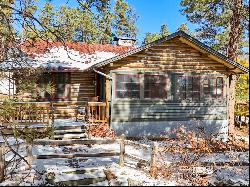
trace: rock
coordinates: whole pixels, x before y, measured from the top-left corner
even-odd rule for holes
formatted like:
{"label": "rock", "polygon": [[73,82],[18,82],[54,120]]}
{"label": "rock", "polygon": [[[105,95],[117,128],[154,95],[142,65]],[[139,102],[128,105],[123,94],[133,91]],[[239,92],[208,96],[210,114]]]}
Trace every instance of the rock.
{"label": "rock", "polygon": [[141,182],[139,181],[137,181],[129,178],[127,179],[128,183],[128,186],[142,186]]}
{"label": "rock", "polygon": [[107,180],[110,181],[114,179],[117,179],[117,176],[114,175],[111,170],[103,170],[105,175],[106,175]]}

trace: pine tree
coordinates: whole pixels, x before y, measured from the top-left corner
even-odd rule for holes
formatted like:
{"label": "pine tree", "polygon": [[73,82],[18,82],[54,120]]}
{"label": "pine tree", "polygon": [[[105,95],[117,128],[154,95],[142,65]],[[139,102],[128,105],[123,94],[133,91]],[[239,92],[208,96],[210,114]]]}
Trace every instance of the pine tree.
{"label": "pine tree", "polygon": [[[248,40],[249,26],[249,0],[239,0],[236,2],[236,0],[230,1],[220,0],[216,1],[206,0],[201,1],[199,0],[182,0],[180,4],[183,7],[181,11],[187,18],[191,23],[198,24],[199,28],[196,31],[196,36],[200,38],[201,40],[215,49],[227,55],[228,55],[228,49],[230,38],[230,32],[236,35],[239,39],[239,48],[238,46],[235,52],[239,54],[245,52],[242,50]],[[237,19],[240,27],[235,33],[235,31],[231,32],[230,30],[235,27],[232,21],[233,18]],[[240,12],[235,11],[235,7],[238,7],[237,10]],[[235,1],[237,5],[235,6]],[[229,45],[232,46],[232,44]]]}
{"label": "pine tree", "polygon": [[95,5],[98,13],[97,13],[96,17],[98,25],[98,43],[104,44],[108,44],[112,42],[112,21],[114,16],[112,12],[110,11],[111,9],[111,4],[110,0],[104,0],[100,1],[97,1]]}
{"label": "pine tree", "polygon": [[17,33],[14,28],[13,26],[12,15],[13,11],[9,8],[7,7],[12,7],[14,3],[14,0],[1,0],[0,5],[0,63],[7,57],[7,53],[8,45],[14,41],[17,35]]}
{"label": "pine tree", "polygon": [[97,23],[94,18],[94,14],[88,11],[86,11],[82,9],[78,9],[77,12],[78,12],[77,15],[78,15],[76,20],[75,21],[76,26],[75,29],[74,39],[75,41],[79,41],[87,43],[97,43],[97,37],[98,33],[97,28]]}
{"label": "pine tree", "polygon": [[151,33],[149,32],[145,34],[145,37],[143,41],[143,44],[146,44],[154,41],[166,36],[170,34],[169,30],[168,29],[167,24],[163,24],[160,29],[160,32],[158,33]]}
{"label": "pine tree", "polygon": [[152,42],[161,38],[161,34],[157,33],[153,33],[147,32],[145,35],[145,37],[143,41],[143,44],[147,44]]}
{"label": "pine tree", "polygon": [[56,16],[56,12],[55,12],[51,3],[46,1],[45,5],[44,6],[41,11],[41,15],[40,13],[39,18],[43,26],[40,31],[41,37],[45,39],[56,40],[56,36],[51,32],[56,32],[55,23]]}
{"label": "pine tree", "polygon": [[136,13],[135,12],[132,7],[130,7],[128,3],[123,0],[117,0],[115,1],[114,10],[114,24],[115,34],[118,36],[120,36],[132,38],[136,38],[137,33],[137,29],[135,24],[137,19]]}
{"label": "pine tree", "polygon": [[182,23],[178,28],[177,31],[182,31],[188,34],[190,34],[190,31],[186,23]]}
{"label": "pine tree", "polygon": [[72,41],[74,40],[75,32],[76,28],[77,28],[79,23],[77,21],[80,13],[78,8],[71,8],[67,6],[64,5],[60,7],[60,8],[56,15],[57,19],[56,20],[58,27],[59,32],[62,33],[63,33],[63,39],[66,41]]}
{"label": "pine tree", "polygon": [[[36,27],[33,23],[29,18],[22,18],[27,20],[23,20],[21,34],[21,39],[24,40],[27,38],[37,38],[39,34],[39,32]],[[23,3],[23,11],[27,14],[34,15],[36,13],[37,9],[37,7],[35,3],[35,0],[24,0]]]}
{"label": "pine tree", "polygon": [[160,33],[162,37],[169,35],[170,33],[166,24],[164,24],[161,26]]}

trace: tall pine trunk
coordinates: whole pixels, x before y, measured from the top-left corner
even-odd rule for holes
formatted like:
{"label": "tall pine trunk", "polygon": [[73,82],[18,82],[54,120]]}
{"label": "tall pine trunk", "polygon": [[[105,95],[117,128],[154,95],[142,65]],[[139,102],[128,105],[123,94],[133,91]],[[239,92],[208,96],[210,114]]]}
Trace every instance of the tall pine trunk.
{"label": "tall pine trunk", "polygon": [[[229,42],[227,48],[227,55],[230,59],[234,60],[236,59],[240,41],[241,37],[241,29],[242,31],[241,24],[241,12],[243,5],[243,4],[242,0],[233,0],[232,4],[233,8],[232,7],[233,15],[230,23],[230,27]],[[232,74],[230,75],[229,76],[229,85],[228,104],[228,111],[229,131],[229,135],[232,135],[234,132],[234,119],[235,95],[236,75]]]}

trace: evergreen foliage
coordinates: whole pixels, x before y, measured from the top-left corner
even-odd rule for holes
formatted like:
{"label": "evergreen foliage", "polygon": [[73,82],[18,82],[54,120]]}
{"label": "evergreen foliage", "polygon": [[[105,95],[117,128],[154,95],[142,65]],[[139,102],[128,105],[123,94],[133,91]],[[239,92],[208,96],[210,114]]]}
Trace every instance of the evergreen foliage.
{"label": "evergreen foliage", "polygon": [[[25,33],[25,38],[42,38],[54,41],[64,40],[65,41],[78,41],[86,43],[96,43],[105,44],[112,43],[113,37],[114,35],[124,37],[136,38],[138,30],[136,26],[137,16],[133,8],[124,0],[118,0],[114,1],[108,0],[83,0],[79,2],[80,7],[70,7],[62,4],[58,9],[52,6],[51,2],[46,2],[40,11],[39,20],[43,26],[40,28],[30,24],[31,25],[26,26]],[[33,10],[30,5],[30,13],[34,14],[38,10],[36,6],[32,4]]]}
{"label": "evergreen foliage", "polygon": [[[208,45],[221,52],[228,55],[228,49],[232,48],[232,44],[229,44],[230,38],[235,37],[235,38],[239,37],[239,47],[236,46],[237,49],[234,51],[238,54],[243,54],[243,47],[248,47],[249,19],[249,0],[234,0],[230,1],[226,0],[189,0],[182,0],[180,4],[182,7],[181,11],[191,23],[198,24],[199,28],[196,31],[196,36]],[[237,31],[232,31],[239,22],[239,29],[237,25]],[[233,36],[230,36],[230,32]]]}
{"label": "evergreen foliage", "polygon": [[163,24],[160,29],[160,32],[154,33],[149,32],[145,34],[145,38],[144,39],[143,44],[151,43],[152,42],[168,35],[172,33],[170,32],[169,32],[167,24]]}

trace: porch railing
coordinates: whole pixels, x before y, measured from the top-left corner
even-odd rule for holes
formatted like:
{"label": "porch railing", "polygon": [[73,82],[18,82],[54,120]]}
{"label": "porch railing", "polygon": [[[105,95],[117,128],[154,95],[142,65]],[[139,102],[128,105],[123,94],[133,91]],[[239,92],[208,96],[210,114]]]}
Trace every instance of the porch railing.
{"label": "porch railing", "polygon": [[106,110],[106,106],[107,107],[105,102],[88,102],[87,105],[87,121],[91,123],[103,123],[107,122]]}
{"label": "porch railing", "polygon": [[[86,121],[90,123],[102,123],[107,122],[106,107],[107,107],[105,102],[92,102],[82,103],[73,103],[75,104],[62,102],[61,103],[57,102],[56,103],[50,102],[15,102],[10,108],[6,113],[0,115],[0,121],[2,125],[15,124],[48,124],[53,123],[57,116],[55,112],[58,112],[59,108],[61,110],[61,106],[67,106],[67,108],[62,110],[67,110],[73,107],[76,110],[73,110],[75,114],[73,115],[69,115],[70,117],[75,116],[76,120],[82,118]],[[0,103],[0,110],[2,107],[4,112],[6,106]],[[66,111],[62,111],[66,116]]]}
{"label": "porch railing", "polygon": [[3,104],[0,104],[0,108],[2,108],[1,121],[2,125],[15,124],[23,124],[27,125],[34,124],[50,124],[52,119],[51,104],[48,102],[39,103],[35,102],[17,102],[12,105],[7,106]]}

